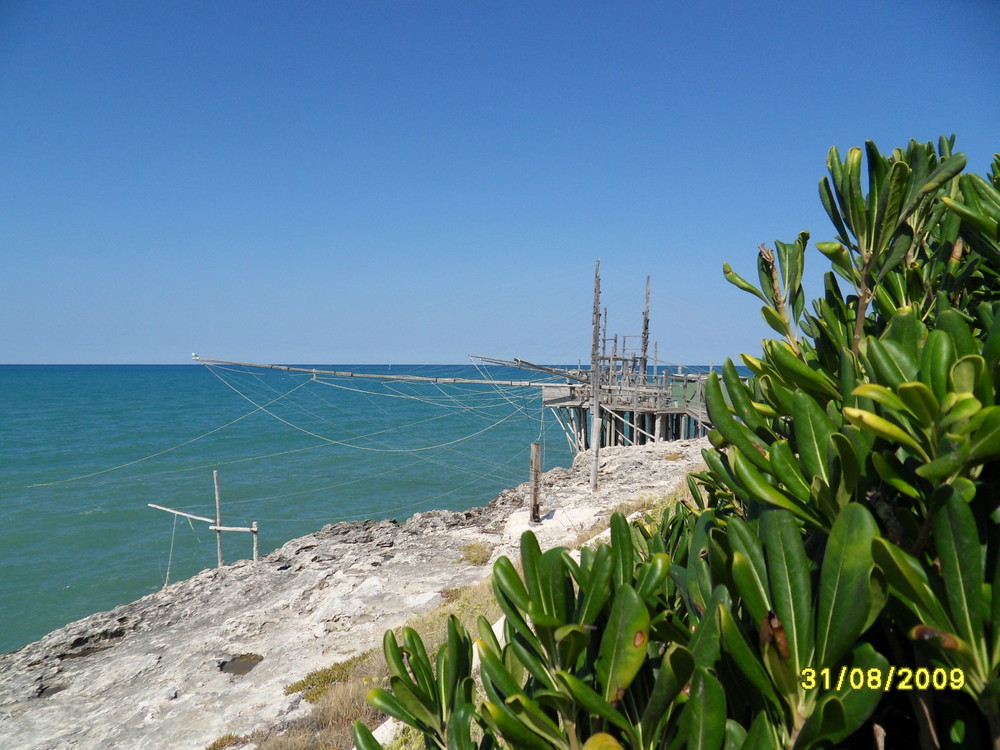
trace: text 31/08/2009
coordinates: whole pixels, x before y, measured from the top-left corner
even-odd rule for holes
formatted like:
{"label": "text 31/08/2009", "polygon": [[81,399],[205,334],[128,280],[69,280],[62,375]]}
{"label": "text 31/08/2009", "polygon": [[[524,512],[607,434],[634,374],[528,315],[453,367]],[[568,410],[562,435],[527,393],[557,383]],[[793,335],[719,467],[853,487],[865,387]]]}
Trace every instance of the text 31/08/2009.
{"label": "text 31/08/2009", "polygon": [[826,668],[818,670],[810,668],[802,669],[800,685],[807,690],[819,689],[840,691],[845,685],[855,690],[877,690],[887,692],[891,690],[961,690],[965,684],[964,671],[960,668],[915,668],[890,666],[886,669],[878,668],[850,668],[843,666],[839,671]]}

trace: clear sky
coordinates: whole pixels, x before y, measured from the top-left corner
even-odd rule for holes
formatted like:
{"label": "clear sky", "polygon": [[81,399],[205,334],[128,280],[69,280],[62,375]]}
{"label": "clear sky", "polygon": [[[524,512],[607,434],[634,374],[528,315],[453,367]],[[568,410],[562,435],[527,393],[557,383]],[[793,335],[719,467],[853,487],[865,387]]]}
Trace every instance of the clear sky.
{"label": "clear sky", "polygon": [[[652,332],[662,360],[706,364],[758,348],[767,331],[754,300],[723,281],[722,262],[754,278],[756,246],[811,230],[814,242],[834,235],[816,194],[828,149],[875,141],[883,151],[955,132],[972,170],[985,172],[1000,142],[1000,4],[994,0],[608,2],[379,0],[138,2],[134,0],[0,0],[0,363],[175,363],[201,356],[264,362],[463,363],[469,353],[564,363],[589,358],[593,265],[600,258],[611,331],[639,333],[646,274],[652,277]],[[806,268],[814,291],[823,259],[813,247]]]}

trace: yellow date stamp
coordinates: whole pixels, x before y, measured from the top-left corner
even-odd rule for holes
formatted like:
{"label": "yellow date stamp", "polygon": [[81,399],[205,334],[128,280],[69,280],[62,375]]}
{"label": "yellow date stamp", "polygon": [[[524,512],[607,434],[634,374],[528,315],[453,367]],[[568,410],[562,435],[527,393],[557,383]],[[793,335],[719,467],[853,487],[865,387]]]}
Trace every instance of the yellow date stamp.
{"label": "yellow date stamp", "polygon": [[807,668],[802,670],[800,684],[806,690],[820,689],[841,691],[845,686],[855,690],[869,690],[887,692],[892,691],[933,690],[938,691],[963,689],[965,685],[965,673],[961,668],[925,667],[915,668],[890,666],[886,668],[863,668],[842,666],[839,670],[826,668],[818,669]]}

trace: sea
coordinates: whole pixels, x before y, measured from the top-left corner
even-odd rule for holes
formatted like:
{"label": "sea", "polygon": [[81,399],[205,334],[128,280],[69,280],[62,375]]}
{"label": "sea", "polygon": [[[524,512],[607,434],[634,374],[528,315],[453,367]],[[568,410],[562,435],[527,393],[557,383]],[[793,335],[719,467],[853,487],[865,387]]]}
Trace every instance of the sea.
{"label": "sea", "polygon": [[[541,442],[543,469],[570,465],[569,443],[552,415],[542,409],[540,389],[500,382],[541,378],[522,370],[486,365],[309,365],[305,367],[355,373],[356,377],[328,378],[305,373],[233,366],[195,364],[170,366],[0,365],[0,652],[11,651],[81,617],[134,600],[217,564],[216,535],[207,522],[151,507],[155,505],[207,519],[216,518],[216,475],[222,525],[247,528],[256,521],[261,555],[332,522],[408,517],[417,512],[441,508],[460,510],[490,502],[501,490],[528,480],[531,442]],[[251,533],[223,532],[223,557],[229,563],[252,556]],[[449,383],[439,380],[458,377],[498,381],[492,384]],[[429,378],[393,380],[359,375]]]}

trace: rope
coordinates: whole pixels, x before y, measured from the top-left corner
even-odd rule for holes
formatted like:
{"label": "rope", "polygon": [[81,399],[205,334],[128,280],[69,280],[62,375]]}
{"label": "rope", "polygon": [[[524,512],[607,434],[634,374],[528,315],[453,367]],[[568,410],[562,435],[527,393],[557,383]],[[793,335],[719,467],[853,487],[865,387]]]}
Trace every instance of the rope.
{"label": "rope", "polygon": [[[291,422],[267,408],[270,404],[263,405],[257,403],[254,399],[238,390],[226,381],[219,378],[238,395],[257,407],[256,411],[262,411],[283,424],[293,429],[323,442],[359,450],[380,453],[413,453],[443,448],[470,440],[510,420],[515,416],[516,412],[510,414],[475,432],[448,442],[415,448],[380,448],[359,445],[345,441],[336,440],[319,434]],[[372,434],[377,434],[402,429],[401,425]]]}
{"label": "rope", "polygon": [[177,520],[178,516],[175,514],[173,517],[172,531],[165,577],[163,585],[163,588],[166,588],[169,582],[172,563],[172,558],[174,550],[174,546]]}
{"label": "rope", "polygon": [[[196,442],[215,433],[227,428],[259,411],[267,411],[265,407],[257,404],[257,408],[223,425],[177,445],[129,462],[105,469],[64,479],[29,485],[29,488],[53,486],[90,478],[112,472],[138,464],[174,451]],[[269,406],[300,388],[309,382],[306,381],[268,403]]]}

